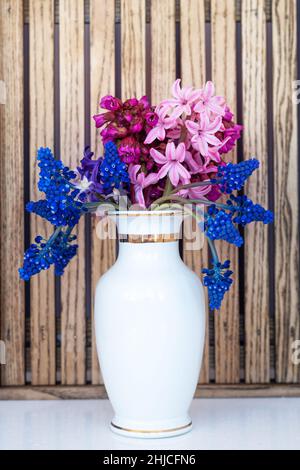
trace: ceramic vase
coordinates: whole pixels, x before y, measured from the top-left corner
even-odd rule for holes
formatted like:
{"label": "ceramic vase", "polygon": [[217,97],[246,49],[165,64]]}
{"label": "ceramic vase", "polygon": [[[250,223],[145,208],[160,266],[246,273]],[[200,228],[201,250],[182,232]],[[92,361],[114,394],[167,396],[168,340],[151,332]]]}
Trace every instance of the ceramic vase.
{"label": "ceramic vase", "polygon": [[205,303],[202,285],[197,275],[184,264],[179,253],[179,240],[183,214],[179,211],[150,212],[145,211],[135,212],[130,211],[110,214],[117,224],[119,247],[117,261],[100,279],[96,287],[95,310],[95,326],[97,349],[102,374],[108,395],[115,413],[111,423],[111,430],[122,435],[146,438],[165,437],[186,433],[192,429],[192,421],[188,411],[197,385],[202,359],[205,331]]}

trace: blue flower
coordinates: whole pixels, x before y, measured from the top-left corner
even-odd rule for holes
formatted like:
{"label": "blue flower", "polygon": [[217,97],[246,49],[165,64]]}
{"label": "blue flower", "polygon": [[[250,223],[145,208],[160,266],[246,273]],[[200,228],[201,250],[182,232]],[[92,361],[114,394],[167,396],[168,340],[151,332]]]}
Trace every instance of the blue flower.
{"label": "blue flower", "polygon": [[229,163],[227,165],[219,167],[217,174],[215,178],[211,180],[213,184],[218,184],[222,192],[230,194],[233,190],[240,190],[244,186],[245,182],[248,178],[259,166],[259,161],[256,159],[248,159],[250,160],[243,161],[237,164]]}
{"label": "blue flower", "polygon": [[38,186],[39,190],[45,193],[46,199],[35,202],[31,201],[26,205],[26,209],[30,212],[38,214],[56,226],[68,226],[72,227],[77,224],[81,215],[84,210],[82,202],[75,198],[84,199],[85,195],[81,193],[78,197],[79,192],[70,181],[76,177],[76,173],[65,167],[61,161],[55,159],[49,148],[39,148],[37,155],[38,163],[40,170]]}
{"label": "blue flower", "polygon": [[49,222],[55,226],[67,226],[74,227],[78,223],[84,209],[79,201],[75,201],[69,196],[62,196],[60,201],[58,200],[40,200],[35,202],[31,201],[25,205],[28,212],[34,213],[49,221]]}
{"label": "blue flower", "polygon": [[228,260],[222,264],[217,261],[213,262],[213,269],[203,269],[202,272],[207,275],[203,278],[204,285],[208,288],[209,298],[209,305],[211,309],[220,309],[222,301],[226,292],[229,290],[231,285],[234,281],[229,277],[234,273],[228,269],[230,266],[230,261]]}
{"label": "blue flower", "polygon": [[69,193],[72,186],[69,181],[76,178],[76,173],[63,165],[63,164],[60,160],[56,160],[49,148],[40,148],[37,153],[38,165],[40,169],[38,186],[39,190],[45,193],[47,199],[49,198],[54,199],[58,198]]}
{"label": "blue flower", "polygon": [[205,233],[211,240],[224,240],[239,247],[243,244],[243,239],[238,230],[234,226],[232,222],[232,214],[228,214],[222,210],[218,210],[215,206],[211,206],[208,210],[205,221],[204,225]]}
{"label": "blue flower", "polygon": [[38,235],[35,239],[35,243],[31,244],[24,254],[24,262],[22,268],[19,268],[19,274],[21,279],[28,281],[30,277],[40,272],[49,268],[53,263],[55,266],[55,275],[63,275],[64,269],[72,258],[76,255],[78,246],[70,243],[77,238],[75,235],[70,235],[70,228],[65,232],[59,229],[57,229],[47,242],[42,236]]}
{"label": "blue flower", "polygon": [[[260,204],[255,204],[245,195],[239,196],[235,196],[231,195],[230,199],[227,203],[232,213],[236,214],[232,221],[243,226],[254,221],[258,221],[263,222],[265,225],[274,221],[274,215],[271,211],[264,209]],[[237,204],[235,206],[232,201]]]}
{"label": "blue flower", "polygon": [[127,185],[130,183],[130,179],[127,170],[126,164],[121,161],[118,152],[116,145],[112,142],[105,143],[105,149],[104,158],[100,166],[99,170],[100,176],[100,180],[103,185],[104,191],[107,194],[111,193],[114,188],[119,189],[121,185]]}

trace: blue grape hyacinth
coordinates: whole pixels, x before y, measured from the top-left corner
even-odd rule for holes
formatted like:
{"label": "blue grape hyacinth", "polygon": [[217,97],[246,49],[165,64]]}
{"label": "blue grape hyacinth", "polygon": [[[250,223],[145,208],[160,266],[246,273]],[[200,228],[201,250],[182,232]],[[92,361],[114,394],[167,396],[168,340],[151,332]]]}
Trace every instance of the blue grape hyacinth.
{"label": "blue grape hyacinth", "polygon": [[67,226],[74,227],[79,221],[81,214],[82,208],[82,204],[78,201],[74,201],[72,198],[64,196],[60,201],[44,200],[40,200],[35,202],[31,201],[27,203],[26,208],[28,212],[34,213],[49,221],[49,222],[55,226]]}
{"label": "blue grape hyacinth", "polygon": [[261,205],[253,203],[246,195],[237,196],[231,195],[229,201],[227,201],[228,208],[236,215],[232,218],[234,222],[243,226],[255,221],[262,222],[266,224],[273,222],[274,216],[272,212],[263,208]]}
{"label": "blue grape hyacinth", "polygon": [[[28,211],[39,215],[47,220],[55,226],[67,226],[74,227],[78,222],[84,210],[82,202],[78,198],[78,191],[70,181],[76,177],[76,173],[72,171],[60,161],[55,159],[49,148],[39,148],[37,155],[38,165],[40,169],[38,187],[40,191],[44,192],[46,199],[40,200],[36,202],[31,201],[25,206]],[[85,196],[81,194],[81,200]]]}
{"label": "blue grape hyacinth", "polygon": [[239,232],[233,224],[232,219],[232,214],[229,214],[222,210],[217,209],[215,206],[210,206],[208,211],[204,225],[205,234],[212,240],[224,240],[239,247],[243,244],[243,239]]}
{"label": "blue grape hyacinth", "polygon": [[230,276],[234,273],[228,269],[230,266],[230,261],[226,260],[222,265],[219,261],[213,261],[213,269],[208,269],[206,268],[201,271],[206,275],[203,280],[204,284],[208,289],[209,297],[209,305],[211,309],[220,309],[222,301],[226,292],[229,290],[231,285],[233,281]]}
{"label": "blue grape hyacinth", "polygon": [[244,161],[237,164],[229,163],[227,165],[219,167],[217,174],[215,178],[211,180],[214,184],[218,184],[222,192],[229,194],[236,190],[240,190],[244,185],[249,176],[259,167],[259,161],[255,158]]}
{"label": "blue grape hyacinth", "polygon": [[122,162],[119,156],[117,146],[112,142],[107,142],[105,146],[104,158],[101,164],[99,169],[100,175],[100,179],[104,189],[105,194],[108,194],[112,192],[114,188],[119,189],[121,185],[130,185],[130,180],[126,164]]}
{"label": "blue grape hyacinth", "polygon": [[70,228],[64,232],[59,227],[47,241],[40,235],[35,238],[35,243],[31,244],[24,254],[24,259],[23,266],[19,270],[19,274],[21,279],[28,281],[30,277],[42,271],[47,269],[54,264],[55,268],[55,275],[63,275],[64,269],[72,258],[77,254],[78,245],[70,243],[76,239],[76,235],[70,235]]}

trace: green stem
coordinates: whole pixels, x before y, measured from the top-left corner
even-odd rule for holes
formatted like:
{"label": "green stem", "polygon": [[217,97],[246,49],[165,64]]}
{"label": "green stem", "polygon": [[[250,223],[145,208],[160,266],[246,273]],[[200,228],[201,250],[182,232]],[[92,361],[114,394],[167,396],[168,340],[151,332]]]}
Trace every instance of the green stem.
{"label": "green stem", "polygon": [[213,240],[211,240],[208,236],[207,238],[208,242],[213,259],[214,263],[220,262],[219,261],[219,259],[217,251]]}
{"label": "green stem", "polygon": [[102,200],[104,201],[91,202],[85,203],[84,206],[87,210],[88,208],[88,212],[94,212],[99,206],[104,205],[111,205],[115,208],[117,208],[117,204],[113,202],[108,200],[106,201]]}
{"label": "green stem", "polygon": [[167,177],[167,179],[163,195],[164,196],[162,197],[167,196],[173,192],[172,190],[173,188],[172,184],[169,177]]}
{"label": "green stem", "polygon": [[216,184],[211,182],[211,181],[203,181],[199,182],[191,183],[179,186],[174,189],[171,193],[171,194],[179,192],[181,190],[193,188],[212,185]]}
{"label": "green stem", "polygon": [[154,201],[152,205],[158,205],[164,202],[169,200],[171,201],[175,201],[180,202],[186,204],[192,203],[193,204],[201,204],[211,206],[209,205],[214,205],[217,207],[225,209],[229,209],[227,205],[210,201],[205,199],[186,199],[179,196],[173,195],[175,194],[171,194],[167,196],[163,196],[155,201]]}
{"label": "green stem", "polygon": [[52,243],[56,238],[60,232],[62,228],[62,226],[58,226],[50,237],[48,241],[47,240],[47,245]]}

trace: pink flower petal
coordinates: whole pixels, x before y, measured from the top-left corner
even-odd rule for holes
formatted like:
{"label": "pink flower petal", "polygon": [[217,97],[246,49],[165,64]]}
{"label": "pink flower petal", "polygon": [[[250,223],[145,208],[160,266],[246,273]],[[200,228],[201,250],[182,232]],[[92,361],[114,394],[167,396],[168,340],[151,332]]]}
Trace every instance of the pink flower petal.
{"label": "pink flower petal", "polygon": [[167,160],[169,161],[176,160],[176,156],[175,145],[172,141],[171,143],[168,143],[166,147],[166,152],[165,152]]}
{"label": "pink flower petal", "polygon": [[141,166],[142,165],[129,165],[128,172],[130,179],[132,183],[136,183],[137,179],[137,172],[140,170]]}
{"label": "pink flower petal", "polygon": [[176,168],[178,175],[182,177],[184,179],[190,179],[191,176],[187,169],[180,163],[177,163]]}
{"label": "pink flower petal", "polygon": [[161,179],[165,177],[168,173],[172,165],[172,164],[173,163],[169,162],[167,163],[159,170],[158,174],[158,178]]}
{"label": "pink flower petal", "polygon": [[[176,105],[170,117],[174,120],[178,118],[185,112],[186,112],[186,107],[187,106],[178,104],[179,105]],[[187,111],[187,114],[190,114],[190,112],[188,113]]]}
{"label": "pink flower petal", "polygon": [[172,184],[172,185],[176,187],[178,185],[179,181],[179,174],[177,170],[177,166],[176,163],[173,163],[170,168],[169,171],[169,177]]}
{"label": "pink flower petal", "polygon": [[136,200],[140,206],[145,207],[145,201],[143,193],[143,191],[140,185],[136,185],[135,190],[135,194]]}
{"label": "pink flower petal", "polygon": [[205,137],[206,142],[214,146],[218,145],[222,142],[215,136],[210,134],[205,134],[205,135],[204,139]]}
{"label": "pink flower petal", "polygon": [[206,130],[210,132],[208,133],[215,133],[219,131],[221,126],[222,120],[221,116],[218,116],[215,120],[206,125],[205,131]]}
{"label": "pink flower petal", "polygon": [[150,185],[155,184],[157,183],[159,178],[158,179],[158,174],[154,173],[149,173],[145,178],[144,183],[144,187],[146,187]]}
{"label": "pink flower petal", "polygon": [[172,88],[172,94],[175,98],[180,99],[181,99],[181,91],[180,84],[181,80],[179,79],[178,79],[173,83]]}
{"label": "pink flower petal", "polygon": [[151,157],[155,160],[155,162],[160,164],[162,165],[166,163],[167,161],[167,160],[166,156],[156,150],[152,148],[151,147],[150,153]]}
{"label": "pink flower petal", "polygon": [[175,153],[175,157],[177,161],[182,162],[185,160],[186,148],[184,143],[182,141],[177,147]]}
{"label": "pink flower petal", "polygon": [[214,82],[208,81],[205,86],[204,92],[207,99],[211,98],[214,94],[215,92],[215,88],[213,83]]}
{"label": "pink flower petal", "polygon": [[159,125],[151,129],[144,142],[145,144],[149,144],[153,142],[156,138],[157,139],[161,141],[165,139],[165,134],[166,136],[165,129],[160,125]]}
{"label": "pink flower petal", "polygon": [[197,134],[198,136],[199,126],[199,125],[193,121],[187,120],[185,123],[186,127],[188,130],[192,135]]}

